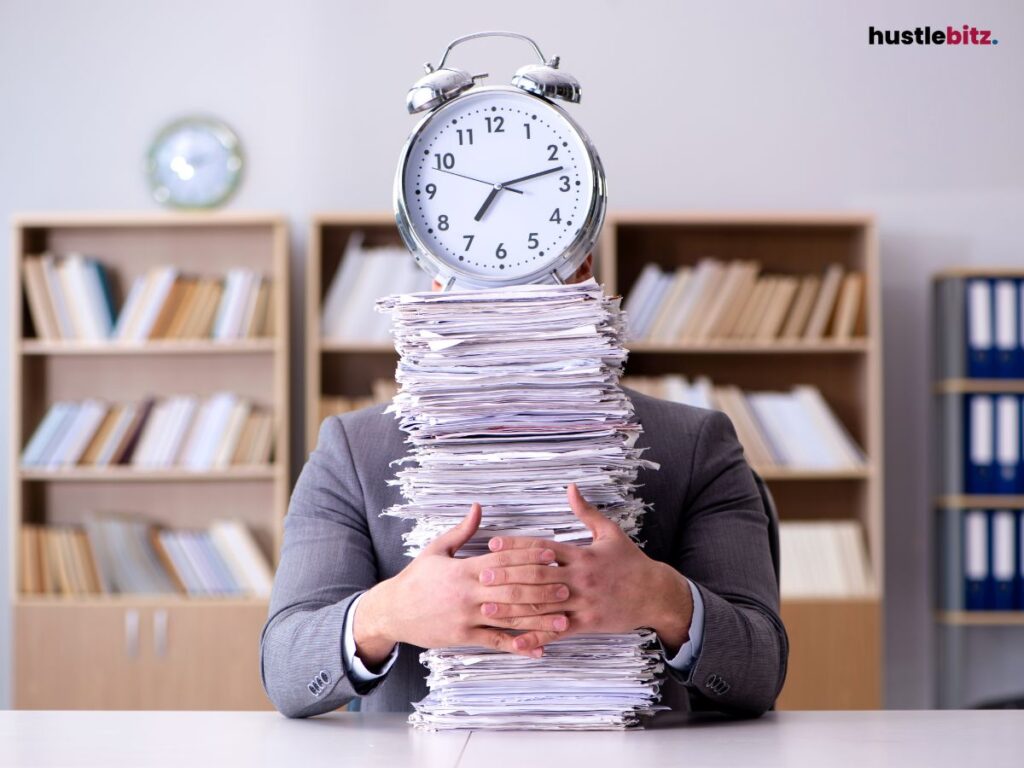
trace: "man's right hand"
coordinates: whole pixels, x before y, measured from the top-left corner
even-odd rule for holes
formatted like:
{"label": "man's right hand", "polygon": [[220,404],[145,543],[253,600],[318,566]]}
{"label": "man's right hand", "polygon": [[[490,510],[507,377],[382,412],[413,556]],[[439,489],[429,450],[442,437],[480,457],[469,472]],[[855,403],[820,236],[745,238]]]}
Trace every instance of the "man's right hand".
{"label": "man's right hand", "polygon": [[[559,580],[559,569],[548,565],[556,560],[554,551],[541,547],[507,550],[459,560],[453,555],[472,538],[481,521],[481,506],[474,503],[468,515],[456,527],[434,540],[399,574],[376,585],[363,595],[353,617],[353,632],[359,658],[371,670],[384,662],[398,641],[426,648],[460,645],[475,645],[536,657],[542,656],[543,646],[568,629],[568,618],[558,605],[569,598],[569,588]],[[501,567],[504,577],[502,585],[490,585],[487,580],[493,569]],[[526,636],[519,640],[506,629],[523,630]],[[503,618],[488,618],[488,612]]]}

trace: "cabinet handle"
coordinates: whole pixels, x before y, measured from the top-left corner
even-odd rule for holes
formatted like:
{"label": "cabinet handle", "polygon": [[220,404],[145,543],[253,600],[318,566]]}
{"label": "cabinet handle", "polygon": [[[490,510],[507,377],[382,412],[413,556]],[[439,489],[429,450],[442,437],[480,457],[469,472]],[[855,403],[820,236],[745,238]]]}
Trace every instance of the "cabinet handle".
{"label": "cabinet handle", "polygon": [[167,639],[168,615],[166,610],[160,609],[154,611],[153,620],[154,642],[154,651],[157,657],[162,658],[166,656],[167,650]]}
{"label": "cabinet handle", "polygon": [[138,658],[139,652],[139,614],[137,610],[131,609],[125,611],[124,618],[125,646],[126,655],[130,658]]}

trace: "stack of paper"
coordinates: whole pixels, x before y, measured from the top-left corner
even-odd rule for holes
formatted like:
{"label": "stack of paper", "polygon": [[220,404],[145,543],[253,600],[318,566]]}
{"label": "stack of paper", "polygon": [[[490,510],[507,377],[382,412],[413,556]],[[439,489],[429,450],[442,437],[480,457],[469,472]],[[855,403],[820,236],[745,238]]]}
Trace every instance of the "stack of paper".
{"label": "stack of paper", "polygon": [[[381,299],[379,309],[392,312],[395,343],[400,356],[396,377],[400,389],[391,406],[412,447],[392,483],[399,485],[406,501],[385,513],[416,522],[405,538],[409,557],[464,518],[472,501],[482,503],[483,519],[477,535],[457,554],[470,557],[487,551],[487,540],[499,533],[587,544],[592,537],[567,506],[566,487],[575,482],[584,497],[630,534],[635,534],[645,507],[634,495],[638,469],[658,466],[643,459],[635,443],[642,431],[629,400],[618,385],[627,352],[622,345],[624,319],[617,298],[607,298],[594,281],[566,286],[521,286],[494,290],[409,294]],[[427,729],[470,728],[622,728],[638,725],[640,716],[654,711],[663,663],[649,631],[622,634],[569,636],[548,645],[541,660],[476,648],[442,648],[424,652],[430,695],[418,704],[410,722]]]}

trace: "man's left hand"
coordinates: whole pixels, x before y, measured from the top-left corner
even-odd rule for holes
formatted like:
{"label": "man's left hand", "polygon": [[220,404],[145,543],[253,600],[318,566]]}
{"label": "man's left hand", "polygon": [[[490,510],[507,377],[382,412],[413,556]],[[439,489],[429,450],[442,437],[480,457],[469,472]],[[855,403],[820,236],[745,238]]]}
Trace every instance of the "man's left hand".
{"label": "man's left hand", "polygon": [[[554,551],[558,565],[558,580],[570,587],[569,599],[558,604],[557,610],[567,612],[570,618],[568,634],[585,633],[623,633],[642,627],[649,627],[655,630],[669,654],[674,654],[687,639],[693,611],[692,597],[687,580],[671,566],[651,559],[613,522],[609,520],[583,498],[575,484],[570,484],[567,493],[570,506],[576,515],[592,533],[593,543],[582,547],[535,538],[501,536],[490,539],[489,547],[492,552],[540,547]],[[480,609],[489,620],[502,619],[538,613],[538,606],[521,606],[484,602]],[[523,583],[524,574],[516,567],[496,567],[481,575],[485,584],[495,586],[512,583]],[[539,580],[546,575],[534,568]]]}

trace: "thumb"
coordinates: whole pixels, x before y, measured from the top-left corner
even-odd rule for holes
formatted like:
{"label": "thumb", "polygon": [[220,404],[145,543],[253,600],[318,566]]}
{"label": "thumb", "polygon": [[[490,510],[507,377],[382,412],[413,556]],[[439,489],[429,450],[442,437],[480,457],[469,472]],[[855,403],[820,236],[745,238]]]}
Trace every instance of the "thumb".
{"label": "thumb", "polygon": [[571,509],[577,517],[590,531],[595,542],[609,537],[613,532],[619,530],[618,526],[611,522],[595,507],[584,499],[575,483],[570,483],[567,490],[567,495]]}
{"label": "thumb", "polygon": [[432,554],[443,554],[451,557],[470,540],[477,530],[480,524],[482,515],[482,509],[480,503],[473,503],[468,514],[458,524],[448,531],[434,539],[422,552]]}

